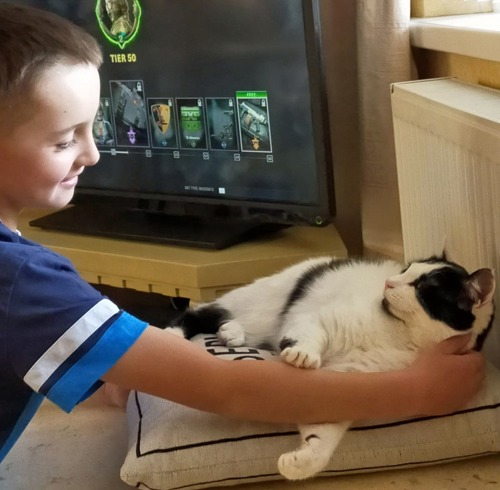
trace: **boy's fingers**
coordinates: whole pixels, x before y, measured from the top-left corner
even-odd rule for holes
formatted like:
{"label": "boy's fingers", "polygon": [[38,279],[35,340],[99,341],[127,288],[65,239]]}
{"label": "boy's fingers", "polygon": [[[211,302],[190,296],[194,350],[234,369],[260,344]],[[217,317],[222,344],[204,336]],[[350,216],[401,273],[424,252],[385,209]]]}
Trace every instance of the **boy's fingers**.
{"label": "boy's fingers", "polygon": [[471,338],[471,334],[466,334],[464,335],[457,335],[447,339],[441,342],[437,345],[437,349],[444,354],[461,354],[466,352],[469,350],[468,345]]}

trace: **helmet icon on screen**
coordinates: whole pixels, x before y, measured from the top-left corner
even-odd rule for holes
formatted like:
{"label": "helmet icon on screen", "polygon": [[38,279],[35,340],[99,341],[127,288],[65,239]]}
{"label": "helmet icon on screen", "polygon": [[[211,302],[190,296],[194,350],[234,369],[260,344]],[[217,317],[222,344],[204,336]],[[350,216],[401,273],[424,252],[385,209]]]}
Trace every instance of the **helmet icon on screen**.
{"label": "helmet icon on screen", "polygon": [[142,11],[139,0],[97,0],[95,11],[99,26],[105,37],[112,43],[117,45],[122,49],[135,38],[139,29]]}

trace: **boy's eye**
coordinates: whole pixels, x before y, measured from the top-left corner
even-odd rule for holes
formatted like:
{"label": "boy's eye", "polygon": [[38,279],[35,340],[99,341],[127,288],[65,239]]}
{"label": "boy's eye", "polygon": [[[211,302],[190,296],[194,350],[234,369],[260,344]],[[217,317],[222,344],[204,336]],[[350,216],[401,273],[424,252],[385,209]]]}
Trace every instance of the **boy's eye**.
{"label": "boy's eye", "polygon": [[60,150],[65,150],[72,147],[76,144],[75,140],[71,140],[71,141],[63,143],[57,144],[56,147]]}

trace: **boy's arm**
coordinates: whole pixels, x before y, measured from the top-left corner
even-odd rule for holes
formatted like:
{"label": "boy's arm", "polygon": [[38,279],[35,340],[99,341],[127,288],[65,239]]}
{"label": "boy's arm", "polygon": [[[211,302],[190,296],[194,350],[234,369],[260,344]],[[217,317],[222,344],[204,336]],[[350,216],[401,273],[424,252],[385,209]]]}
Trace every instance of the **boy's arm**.
{"label": "boy's arm", "polygon": [[464,405],[480,388],[484,375],[484,359],[477,353],[456,354],[468,341],[463,338],[453,338],[422,354],[411,367],[398,371],[379,373],[343,373],[324,370],[308,370],[296,368],[279,361],[230,361],[218,359],[199,346],[166,331],[150,326],[112,368],[103,376],[103,380],[123,387],[148,393],[201,410],[249,420],[288,423],[314,423],[438,414],[450,412]]}

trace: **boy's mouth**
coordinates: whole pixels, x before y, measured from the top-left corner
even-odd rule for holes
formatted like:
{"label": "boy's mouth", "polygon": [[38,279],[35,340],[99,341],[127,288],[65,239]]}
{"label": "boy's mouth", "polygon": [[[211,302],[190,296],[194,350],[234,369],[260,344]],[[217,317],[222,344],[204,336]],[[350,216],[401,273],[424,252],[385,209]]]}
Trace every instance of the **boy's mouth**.
{"label": "boy's mouth", "polygon": [[61,180],[61,184],[66,187],[73,187],[77,185],[78,181],[78,175],[73,175],[75,176],[65,178],[62,182]]}

